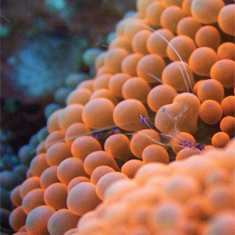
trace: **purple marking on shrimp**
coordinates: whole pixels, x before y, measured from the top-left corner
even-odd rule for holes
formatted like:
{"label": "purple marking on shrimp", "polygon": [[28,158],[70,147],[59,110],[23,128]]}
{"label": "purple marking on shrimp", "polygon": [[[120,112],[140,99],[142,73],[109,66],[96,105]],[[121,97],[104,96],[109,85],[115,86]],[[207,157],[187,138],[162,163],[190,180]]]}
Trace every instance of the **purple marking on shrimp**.
{"label": "purple marking on shrimp", "polygon": [[191,142],[187,140],[184,140],[180,141],[182,146],[189,148],[195,149],[199,149],[200,151],[204,150],[204,145],[200,143]]}
{"label": "purple marking on shrimp", "polygon": [[116,127],[111,130],[107,132],[107,130],[104,132],[93,134],[92,136],[95,138],[105,135],[107,135],[112,134],[110,135],[115,134],[119,132],[119,128],[117,127]]}
{"label": "purple marking on shrimp", "polygon": [[99,137],[103,135],[102,133],[99,133],[91,135],[95,138]]}

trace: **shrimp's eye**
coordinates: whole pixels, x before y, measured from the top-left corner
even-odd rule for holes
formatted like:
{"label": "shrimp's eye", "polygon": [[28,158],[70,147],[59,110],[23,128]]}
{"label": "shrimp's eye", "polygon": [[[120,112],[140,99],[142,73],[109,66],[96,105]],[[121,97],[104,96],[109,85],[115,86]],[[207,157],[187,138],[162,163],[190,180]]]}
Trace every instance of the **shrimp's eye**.
{"label": "shrimp's eye", "polygon": [[199,144],[199,147],[197,147],[201,150],[204,150],[205,148],[206,147],[202,144]]}
{"label": "shrimp's eye", "polygon": [[197,148],[202,151],[203,149],[204,151],[205,147],[204,145],[200,143],[196,143],[196,148]]}
{"label": "shrimp's eye", "polygon": [[119,128],[115,127],[117,128],[115,128],[110,132],[113,134],[115,134],[119,132]]}

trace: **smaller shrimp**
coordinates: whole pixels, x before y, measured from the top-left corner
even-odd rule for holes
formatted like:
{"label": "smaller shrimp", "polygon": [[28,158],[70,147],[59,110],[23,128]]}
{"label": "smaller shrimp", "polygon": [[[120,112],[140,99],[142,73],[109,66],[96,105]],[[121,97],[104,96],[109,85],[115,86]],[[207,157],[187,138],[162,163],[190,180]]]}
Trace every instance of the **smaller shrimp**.
{"label": "smaller shrimp", "polygon": [[[182,138],[182,137],[178,135],[164,134],[161,133],[150,119],[145,117],[142,115],[139,116],[141,122],[145,123],[149,128],[157,132],[161,137],[169,139],[174,139],[178,144],[178,146],[183,147],[194,149],[198,152],[201,153],[201,151],[205,149],[205,145],[201,144],[202,143],[197,143],[191,142]],[[176,139],[178,138],[173,137],[177,135],[181,140]],[[163,145],[163,146],[167,144],[159,143],[157,140],[157,143]],[[177,130],[177,123],[175,126],[175,130]],[[169,115],[167,112],[166,115]],[[165,110],[162,111],[166,112]],[[177,120],[179,118],[178,116]],[[150,138],[152,139],[151,136]]]}

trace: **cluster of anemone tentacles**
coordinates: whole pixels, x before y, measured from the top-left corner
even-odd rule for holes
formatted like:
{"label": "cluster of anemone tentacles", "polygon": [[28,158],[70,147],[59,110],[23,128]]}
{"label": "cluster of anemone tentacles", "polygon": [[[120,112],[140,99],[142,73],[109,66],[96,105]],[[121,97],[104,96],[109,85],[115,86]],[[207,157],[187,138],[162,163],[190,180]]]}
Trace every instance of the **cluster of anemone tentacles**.
{"label": "cluster of anemone tentacles", "polygon": [[[37,235],[41,234],[114,235],[168,235],[213,234],[228,235],[235,229],[234,204],[234,175],[235,171],[234,140],[230,141],[234,134],[235,119],[234,76],[235,65],[234,58],[235,44],[226,39],[234,35],[234,4],[227,5],[221,0],[137,0],[137,10],[136,14],[119,22],[116,28],[116,36],[109,45],[108,50],[100,54],[95,61],[96,76],[91,80],[83,81],[67,96],[65,108],[57,110],[48,118],[47,127],[49,134],[37,147],[36,154],[29,166],[26,180],[12,191],[11,200],[16,207],[10,215],[10,224],[17,234]],[[217,126],[218,131],[211,137],[211,145],[206,144],[202,149],[193,136],[202,130],[197,129],[199,121],[210,127]]]}

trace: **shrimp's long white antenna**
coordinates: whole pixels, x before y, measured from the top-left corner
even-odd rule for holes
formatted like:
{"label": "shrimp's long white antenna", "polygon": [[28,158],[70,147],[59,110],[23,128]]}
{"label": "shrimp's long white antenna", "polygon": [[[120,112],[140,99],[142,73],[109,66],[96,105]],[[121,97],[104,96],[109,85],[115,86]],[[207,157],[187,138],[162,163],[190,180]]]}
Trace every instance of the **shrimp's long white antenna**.
{"label": "shrimp's long white antenna", "polygon": [[160,83],[163,84],[163,81],[161,79],[150,73],[147,73],[148,75],[155,79]]}
{"label": "shrimp's long white antenna", "polygon": [[179,54],[172,44],[166,39],[163,35],[156,31],[152,28],[146,25],[139,23],[134,23],[144,27],[145,28],[146,28],[157,34],[172,48],[180,60],[184,69],[186,74],[187,74],[187,78],[188,82],[190,85],[191,90],[193,91],[193,89],[191,81],[188,73],[184,62]]}
{"label": "shrimp's long white antenna", "polygon": [[181,73],[183,77],[184,82],[186,87],[187,92],[189,93],[189,88],[185,78],[185,76],[182,69],[178,64],[177,66]]}

